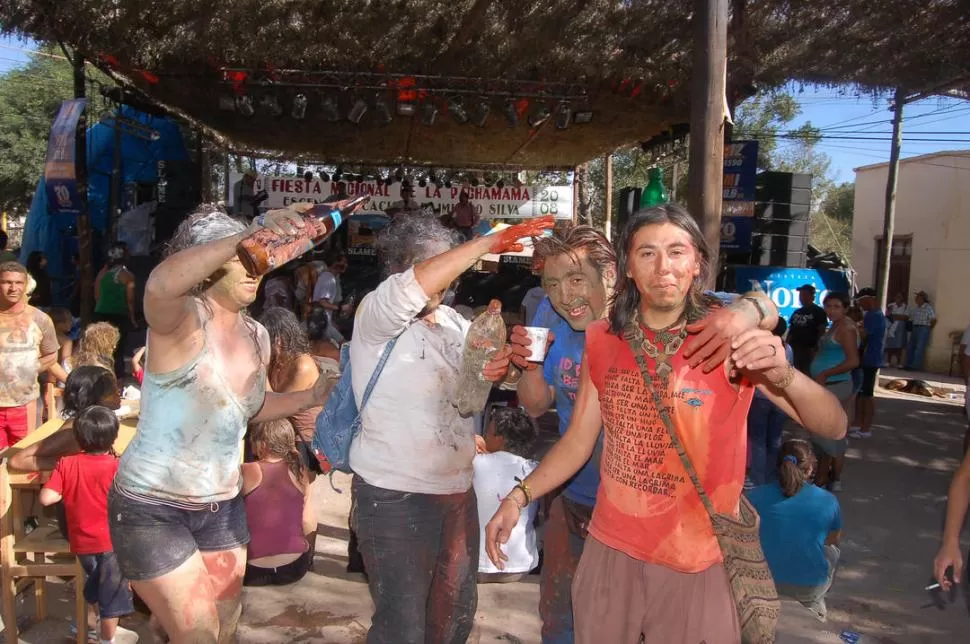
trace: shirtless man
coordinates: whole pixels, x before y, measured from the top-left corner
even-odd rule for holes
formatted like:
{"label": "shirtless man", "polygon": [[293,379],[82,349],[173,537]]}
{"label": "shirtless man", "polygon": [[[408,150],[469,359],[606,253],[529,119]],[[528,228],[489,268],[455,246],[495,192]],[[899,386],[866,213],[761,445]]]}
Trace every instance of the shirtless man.
{"label": "shirtless man", "polygon": [[122,458],[108,501],[113,548],[124,573],[173,643],[211,644],[234,641],[249,537],[241,493],[242,439],[248,423],[282,419],[322,403],[332,383],[322,376],[311,389],[287,394],[266,393],[266,372],[271,346],[265,329],[246,315],[245,308],[255,300],[260,277],[249,275],[236,257],[236,244],[262,224],[276,232],[289,233],[303,225],[296,209],[271,211],[248,226],[205,204],[180,225],[170,244],[170,255],[153,271],[146,286],[144,309],[149,329],[147,358],[138,431]]}

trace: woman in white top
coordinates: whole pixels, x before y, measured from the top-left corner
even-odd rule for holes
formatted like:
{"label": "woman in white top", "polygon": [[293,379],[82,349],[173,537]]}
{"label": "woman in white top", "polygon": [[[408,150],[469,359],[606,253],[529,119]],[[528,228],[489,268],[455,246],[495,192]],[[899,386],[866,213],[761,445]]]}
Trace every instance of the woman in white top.
{"label": "woman in white top", "polygon": [[897,292],[894,297],[894,301],[887,306],[887,318],[890,323],[885,343],[885,361],[887,365],[892,365],[892,358],[895,357],[897,367],[902,366],[903,360],[903,350],[906,345],[906,322],[908,318],[908,307],[903,292]]}

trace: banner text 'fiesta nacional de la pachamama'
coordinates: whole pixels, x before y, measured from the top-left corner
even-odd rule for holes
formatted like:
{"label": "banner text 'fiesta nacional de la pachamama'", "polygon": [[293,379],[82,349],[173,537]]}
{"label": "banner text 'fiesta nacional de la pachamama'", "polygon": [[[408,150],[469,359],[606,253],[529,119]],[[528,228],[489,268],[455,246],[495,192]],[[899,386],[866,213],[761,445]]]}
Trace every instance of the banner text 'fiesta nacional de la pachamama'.
{"label": "banner text 'fiesta nacional de la pachamama'", "polygon": [[[425,186],[413,185],[413,198],[421,208],[440,216],[448,214],[459,201],[459,195],[465,190],[482,219],[524,219],[553,214],[558,219],[571,219],[573,215],[573,190],[571,186],[513,185],[485,187],[459,186],[445,187],[429,183]],[[269,208],[280,208],[295,202],[322,202],[337,191],[335,182],[291,177],[261,176],[256,179],[255,191],[266,190],[268,197],[264,205]],[[351,196],[367,195],[372,198],[367,210],[381,211],[389,209],[400,200],[400,182],[389,185],[376,181],[346,182],[346,193]]]}

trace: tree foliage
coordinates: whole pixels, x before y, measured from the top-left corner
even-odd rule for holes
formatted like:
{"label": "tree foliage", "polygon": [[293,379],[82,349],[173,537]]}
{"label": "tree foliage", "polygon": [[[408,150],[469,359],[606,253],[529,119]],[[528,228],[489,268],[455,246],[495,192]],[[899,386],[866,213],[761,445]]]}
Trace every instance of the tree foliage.
{"label": "tree foliage", "polygon": [[[24,65],[0,74],[0,209],[14,214],[27,212],[37,182],[43,173],[49,134],[53,119],[62,102],[73,97],[73,71],[70,63],[62,58],[43,54],[60,55],[61,51],[46,47]],[[87,75],[96,77],[101,84],[114,84],[108,78],[89,67]],[[98,111],[89,107],[89,119],[98,117]]]}

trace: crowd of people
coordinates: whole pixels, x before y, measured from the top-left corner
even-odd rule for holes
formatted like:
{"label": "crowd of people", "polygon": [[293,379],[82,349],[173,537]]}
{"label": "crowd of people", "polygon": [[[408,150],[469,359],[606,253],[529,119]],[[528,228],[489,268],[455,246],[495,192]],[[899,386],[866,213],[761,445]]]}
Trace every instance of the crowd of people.
{"label": "crowd of people", "polygon": [[[63,387],[60,429],[10,457],[13,469],[54,471],[38,502],[61,507],[60,524],[88,576],[83,588],[93,640],[110,643],[135,594],[150,609],[155,632],[173,642],[233,642],[240,614],[242,586],[297,584],[312,568],[315,546],[314,482],[329,467],[313,449],[316,421],[340,375],[340,347],[348,341],[353,391],[362,410],[349,455],[353,475],[350,530],[375,605],[367,642],[465,642],[474,626],[479,583],[502,583],[539,573],[542,642],[737,642],[747,627],[730,585],[715,515],[737,515],[746,497],[761,516],[761,545],[779,594],[796,599],[822,621],[840,553],[842,475],[847,439],[870,437],[877,369],[906,343],[906,323],[929,328],[935,318],[923,293],[914,311],[898,301],[883,314],[872,290],[829,294],[819,307],[811,284],[800,289],[802,307],[786,323],[763,292],[731,295],[706,292],[714,257],[694,219],[678,205],[664,205],[635,213],[613,244],[592,227],[536,220],[480,237],[459,216],[458,231],[430,215],[397,216],[379,235],[380,283],[356,301],[341,292],[348,258],[337,245],[266,277],[248,274],[235,255],[237,242],[261,226],[286,236],[305,225],[297,209],[271,210],[249,224],[205,204],[182,223],[146,283],[141,307],[123,245],[113,247],[95,285],[97,320],[78,333],[71,312],[54,308],[45,313],[27,301],[29,270],[12,260],[0,264],[0,389],[0,441],[12,446],[38,425],[39,377]],[[462,416],[454,405],[470,318],[448,305],[457,281],[486,254],[520,249],[522,238],[533,238],[535,271],[542,285],[526,292],[504,349],[490,358],[480,377],[515,393],[511,404],[488,405],[481,416]],[[141,388],[137,431],[119,458],[112,449],[119,434],[120,385],[130,377],[126,337],[147,326],[147,343],[130,358],[130,375]],[[937,563],[957,564],[961,499],[970,501],[970,460],[954,481],[946,544]],[[540,454],[538,419],[555,410],[560,438]],[[543,360],[536,363],[527,325],[550,329]],[[918,366],[927,340],[912,330],[906,364]],[[808,430],[811,441],[782,439],[786,417]],[[379,364],[382,368],[365,407],[361,398]]]}

